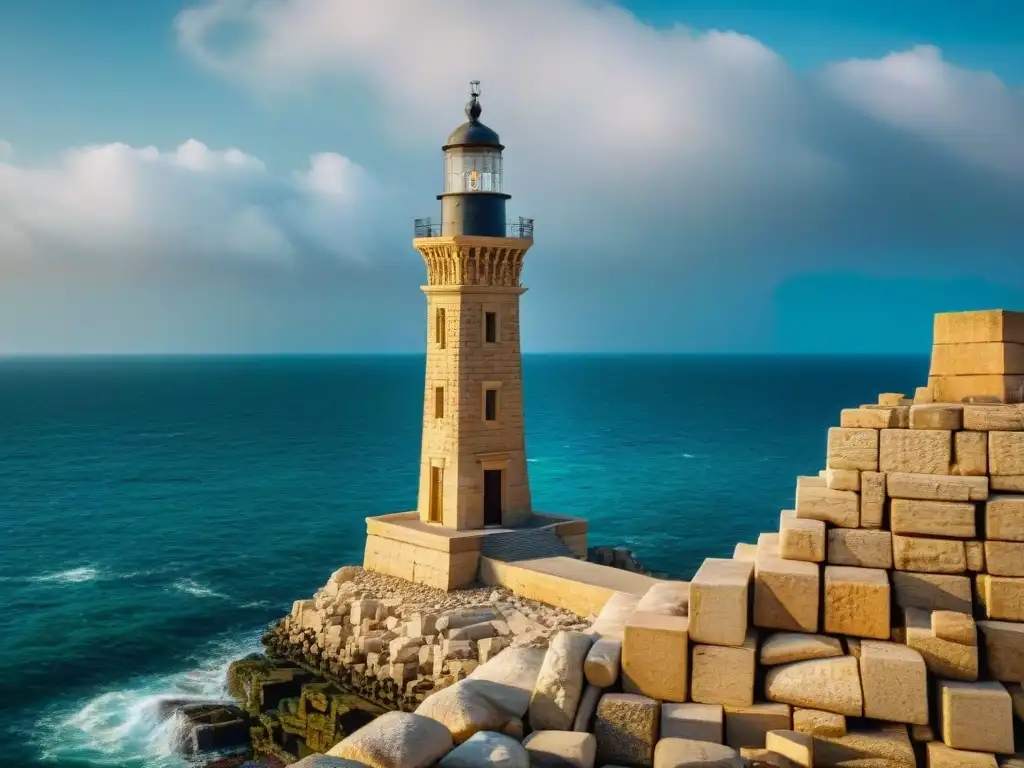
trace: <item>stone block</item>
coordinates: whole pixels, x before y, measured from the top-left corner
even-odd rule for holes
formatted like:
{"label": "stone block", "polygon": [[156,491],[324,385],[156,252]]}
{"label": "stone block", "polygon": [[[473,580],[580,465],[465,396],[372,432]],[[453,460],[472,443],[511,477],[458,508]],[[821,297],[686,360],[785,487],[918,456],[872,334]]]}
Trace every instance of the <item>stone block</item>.
{"label": "stone block", "polygon": [[[757,545],[757,556],[780,558],[780,538],[778,533],[768,532],[759,534]],[[755,559],[755,575],[756,573],[756,557]]]}
{"label": "stone block", "polygon": [[969,311],[936,313],[933,326],[933,341],[935,345],[991,342],[1024,343],[1024,313],[998,309]]}
{"label": "stone block", "polygon": [[859,494],[851,491],[835,491],[824,487],[802,486],[797,489],[795,509],[797,518],[824,521],[840,527],[855,528],[859,526],[860,508]]}
{"label": "stone block", "polygon": [[847,720],[845,715],[815,709],[801,708],[793,708],[793,730],[813,736],[838,737],[846,735],[847,731]]}
{"label": "stone block", "polygon": [[654,755],[653,768],[745,768],[747,763],[736,750],[724,745],[710,742],[676,738],[663,738],[657,744]]}
{"label": "stone block", "polygon": [[887,493],[891,498],[962,502],[971,501],[982,501],[988,498],[990,485],[988,476],[982,477],[894,472],[888,474],[886,479]]}
{"label": "stone block", "polygon": [[1024,475],[1024,432],[1018,431],[990,431],[989,436],[989,448],[988,455],[990,476],[1015,476]]}
{"label": "stone block", "polygon": [[892,574],[892,584],[895,595],[895,603],[902,608],[920,608],[930,610],[948,610],[963,613],[973,613],[972,587],[970,577],[957,575],[895,571]]}
{"label": "stone block", "polygon": [[816,768],[917,768],[917,762],[906,724],[864,724],[840,737],[816,736],[814,740]]}
{"label": "stone block", "polygon": [[769,732],[766,736],[766,749],[789,760],[791,764],[800,768],[814,768],[813,747],[813,739],[810,735],[792,730],[777,730]]}
{"label": "stone block", "polygon": [[749,706],[753,704],[757,655],[757,634],[751,631],[743,645],[738,647],[699,644],[693,646],[691,687],[690,696],[694,702],[735,706]]}
{"label": "stone block", "polygon": [[575,714],[584,686],[584,663],[593,641],[592,636],[579,632],[559,631],[551,638],[535,684],[529,706],[529,715],[531,727],[537,730],[567,731],[571,729]]}
{"label": "stone block", "polygon": [[825,469],[824,475],[826,482],[826,487],[832,490],[860,491],[860,477],[861,473],[857,470],[835,469]]}
{"label": "stone block", "polygon": [[977,626],[981,633],[986,651],[985,657],[987,669],[992,679],[1008,683],[1021,683],[1024,679],[1024,623],[1019,623],[988,620],[977,621]]}
{"label": "stone block", "polygon": [[780,553],[782,558],[790,560],[798,560],[812,562],[824,562],[826,553],[826,527],[824,522],[816,519],[802,519],[796,517],[795,511],[783,511],[780,517]]}
{"label": "stone block", "polygon": [[950,474],[960,476],[985,476],[988,472],[988,437],[984,432],[962,431],[954,432],[953,461]]}
{"label": "stone block", "polygon": [[992,431],[1019,431],[1024,430],[1024,408],[1019,405],[995,405],[979,404],[977,405],[964,405],[964,429],[968,430],[985,432]]}
{"label": "stone block", "polygon": [[839,427],[831,427],[828,432],[827,457],[827,467],[834,469],[862,470],[875,471],[879,470],[879,431],[875,429],[850,429]]}
{"label": "stone block", "polygon": [[861,644],[859,661],[863,693],[864,716],[876,720],[924,725],[929,722],[927,682],[927,668],[923,657],[915,650],[902,644],[865,640]]}
{"label": "stone block", "polygon": [[591,733],[593,720],[595,715],[598,703],[605,690],[597,686],[588,684],[582,696],[574,719],[573,731]]}
{"label": "stone block", "polygon": [[998,494],[991,496],[985,506],[985,538],[993,540],[1024,542],[1024,495]]}
{"label": "stone block", "polygon": [[911,740],[920,743],[925,743],[933,741],[936,739],[935,733],[931,725],[915,725],[910,726],[909,731]]}
{"label": "stone block", "polygon": [[920,653],[929,671],[939,677],[972,682],[978,678],[979,666],[979,657],[977,643],[968,644],[936,636],[929,611],[921,609],[912,608],[904,610],[904,641],[908,647]]}
{"label": "stone block", "polygon": [[1018,577],[1024,577],[1024,542],[993,541],[986,541],[984,545],[986,568],[988,573],[995,576]]}
{"label": "stone block", "polygon": [[691,581],[689,588],[689,636],[692,642],[736,646],[743,645],[746,639],[749,608],[749,592],[754,567],[753,563],[736,560],[709,558],[704,561]]}
{"label": "stone block", "polygon": [[977,594],[979,602],[983,607],[986,618],[997,620],[1024,622],[1024,578],[1014,578],[984,574],[977,574],[976,579]]}
{"label": "stone block", "polygon": [[1020,403],[1024,397],[1024,376],[1016,375],[1004,375],[981,374],[977,375],[947,376],[929,377],[929,385],[933,392],[936,402],[951,403]]}
{"label": "stone block", "polygon": [[724,743],[724,710],[722,705],[694,703],[664,703],[661,708],[660,738],[679,738],[718,743]]}
{"label": "stone block", "polygon": [[885,472],[948,475],[952,459],[952,432],[947,430],[898,430],[888,429],[880,431],[879,454],[879,470]]}
{"label": "stone block", "polygon": [[788,730],[791,726],[791,708],[788,704],[772,702],[758,702],[749,707],[725,707],[725,743],[734,749],[749,748],[765,748],[767,733],[774,730]]}
{"label": "stone block", "polygon": [[899,415],[896,407],[888,408],[875,407],[869,408],[862,407],[854,409],[842,409],[840,417],[840,427],[846,429],[866,429],[879,430],[885,428],[899,428]]}
{"label": "stone block", "polygon": [[968,614],[950,611],[932,611],[930,617],[930,623],[933,636],[939,639],[970,646],[977,645],[977,629],[976,624],[972,616]]}
{"label": "stone block", "polygon": [[975,540],[964,542],[965,551],[967,563],[967,571],[975,573],[986,571],[985,562],[985,555],[984,542]]}
{"label": "stone block", "polygon": [[1020,494],[1024,493],[1024,475],[1014,475],[1012,476],[993,476],[989,477],[989,481],[990,489],[995,492],[1006,492],[1016,494]]}
{"label": "stone block", "polygon": [[824,606],[824,632],[869,638],[888,639],[890,635],[890,588],[887,572],[881,569],[855,568],[843,566],[825,566]]}
{"label": "stone block", "polygon": [[941,710],[940,716],[942,739],[947,746],[957,749],[999,753],[1012,753],[1014,749],[1012,704],[1010,696],[1004,686],[997,682],[964,682],[939,680],[938,685],[938,697]]}
{"label": "stone block", "polygon": [[977,342],[938,344],[933,347],[929,376],[994,375],[1017,375],[1024,374],[1024,344],[990,341],[992,342]]}
{"label": "stone block", "polygon": [[963,416],[962,407],[955,405],[931,404],[919,404],[910,407],[909,418],[909,425],[911,429],[937,430],[948,430],[953,431],[961,429]]}
{"label": "stone block", "polygon": [[994,754],[953,749],[940,742],[931,742],[926,745],[926,758],[927,768],[999,768]]}
{"label": "stone block", "polygon": [[407,768],[425,768],[434,764],[453,749],[452,735],[444,725],[432,718],[405,712],[391,711],[383,714],[357,730],[329,749],[327,755],[376,766],[385,765]]}
{"label": "stone block", "polygon": [[622,641],[609,637],[601,637],[591,646],[584,663],[584,673],[588,683],[604,688],[612,687],[618,679],[621,667]]}
{"label": "stone block", "polygon": [[771,551],[766,543],[763,555],[760,549],[755,561],[753,618],[756,626],[764,628],[788,630],[802,632],[817,632],[818,620],[820,589],[820,567],[813,563],[785,560],[767,553]]}
{"label": "stone block", "polygon": [[657,700],[643,696],[625,693],[604,694],[598,704],[593,731],[597,744],[597,759],[601,765],[617,764],[635,766],[652,766],[660,719],[660,706]]}
{"label": "stone block", "polygon": [[930,404],[935,402],[934,394],[930,386],[926,386],[916,388],[913,400],[913,404]]}
{"label": "stone block", "polygon": [[688,582],[682,581],[658,581],[649,588],[636,604],[635,610],[638,611],[665,615],[684,616],[688,614],[689,593],[690,591]]}
{"label": "stone block", "polygon": [[890,526],[893,534],[908,535],[918,534],[929,536],[942,536],[952,538],[974,538],[976,534],[976,506],[968,502],[934,501],[902,499],[894,498],[890,504]]}
{"label": "stone block", "polygon": [[773,666],[814,659],[835,657],[843,655],[842,645],[839,639],[825,635],[809,634],[794,632],[777,632],[768,636],[761,645],[760,654],[760,663],[765,666]]}
{"label": "stone block", "polygon": [[596,740],[593,734],[573,731],[547,730],[538,730],[533,732],[523,740],[522,745],[528,754],[530,768],[594,768],[596,757]]}
{"label": "stone block", "polygon": [[624,631],[622,653],[622,678],[624,690],[630,693],[639,694],[663,701],[682,702],[687,700],[689,671],[688,618],[683,616],[672,616],[640,611],[636,611],[627,622]]}
{"label": "stone block", "polygon": [[879,472],[861,472],[860,477],[860,527],[878,529],[883,525],[886,496],[886,474]]}
{"label": "stone block", "polygon": [[963,542],[959,540],[893,535],[893,558],[896,570],[930,573],[957,574],[967,572],[966,553]]}
{"label": "stone block", "polygon": [[741,543],[736,544],[733,555],[733,560],[742,561],[753,563],[755,559],[757,551],[757,544]]}
{"label": "stone block", "polygon": [[832,565],[887,569],[892,568],[893,562],[892,536],[889,531],[881,530],[833,528],[828,531],[828,563]]}
{"label": "stone block", "polygon": [[877,404],[881,406],[897,406],[905,404],[907,400],[905,393],[880,393],[878,397]]}
{"label": "stone block", "polygon": [[850,655],[833,658],[809,660],[770,668],[765,679],[765,693],[769,700],[799,707],[817,709],[855,717],[863,716],[863,698],[858,664],[858,660]]}

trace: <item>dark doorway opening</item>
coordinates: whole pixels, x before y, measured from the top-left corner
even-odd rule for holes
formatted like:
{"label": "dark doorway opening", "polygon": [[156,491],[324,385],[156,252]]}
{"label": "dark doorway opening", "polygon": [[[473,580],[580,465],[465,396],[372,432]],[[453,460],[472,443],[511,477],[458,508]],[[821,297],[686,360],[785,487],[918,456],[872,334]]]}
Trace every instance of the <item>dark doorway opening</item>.
{"label": "dark doorway opening", "polygon": [[484,526],[501,525],[502,521],[502,470],[484,470]]}

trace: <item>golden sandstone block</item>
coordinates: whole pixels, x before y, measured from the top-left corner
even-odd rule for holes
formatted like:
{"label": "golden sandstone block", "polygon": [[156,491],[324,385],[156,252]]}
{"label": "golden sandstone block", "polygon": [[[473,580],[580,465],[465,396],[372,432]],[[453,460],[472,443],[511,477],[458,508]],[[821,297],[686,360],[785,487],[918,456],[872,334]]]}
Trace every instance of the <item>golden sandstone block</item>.
{"label": "golden sandstone block", "polygon": [[776,632],[768,636],[761,645],[760,654],[760,663],[764,666],[772,666],[819,658],[828,658],[844,655],[840,639],[824,635],[790,632]]}
{"label": "golden sandstone block", "polygon": [[869,638],[888,639],[890,635],[890,587],[887,572],[881,569],[859,568],[840,566],[825,566],[824,605],[824,632]]}
{"label": "golden sandstone block", "polygon": [[893,498],[944,501],[982,501],[988,497],[990,485],[988,476],[982,477],[892,472],[886,476],[887,494]]}
{"label": "golden sandstone block", "polygon": [[901,393],[879,393],[877,402],[880,406],[895,406],[902,405],[907,399],[905,394]]}
{"label": "golden sandstone block", "polygon": [[771,701],[800,707],[817,709],[853,717],[861,717],[863,712],[863,697],[858,662],[852,655],[832,658],[811,660],[773,667],[769,670],[765,679],[765,694]]}
{"label": "golden sandstone block", "polygon": [[[1024,679],[1024,624],[1011,622],[983,620],[976,623],[981,632],[986,652],[986,664],[990,675],[993,679],[1008,683],[1021,683]],[[1024,721],[1024,712],[1020,718]]]}
{"label": "golden sandstone block", "polygon": [[791,725],[791,708],[788,704],[772,702],[758,702],[748,707],[725,706],[726,734],[725,743],[734,749],[751,748],[765,748],[767,733],[774,730],[788,730]]}
{"label": "golden sandstone block", "polygon": [[928,768],[999,768],[994,754],[953,749],[940,742],[931,742],[926,745],[926,756]]}
{"label": "golden sandstone block", "polygon": [[949,430],[953,431],[962,429],[963,408],[955,405],[931,404],[921,404],[910,407],[909,416],[909,425],[911,429],[938,430]]}
{"label": "golden sandstone block", "polygon": [[967,569],[966,552],[962,540],[916,537],[894,535],[893,540],[893,557],[896,570],[932,573],[944,573],[953,574],[964,573]]}
{"label": "golden sandstone block", "polygon": [[997,342],[1016,343],[1024,343],[1024,313],[999,309],[971,311],[936,313],[933,323],[933,344],[951,344]]}
{"label": "golden sandstone block", "polygon": [[990,431],[988,456],[989,466],[989,473],[996,476],[1000,475],[1015,476],[1024,475],[1024,432],[996,431]]}
{"label": "golden sandstone block", "polygon": [[856,470],[840,469],[827,469],[823,471],[827,489],[831,490],[850,491],[860,491],[860,471]]}
{"label": "golden sandstone block", "polygon": [[724,710],[722,705],[694,703],[664,703],[661,708],[661,718],[659,738],[682,738],[715,743],[723,743],[724,735]]}
{"label": "golden sandstone block", "polygon": [[[785,560],[772,553],[770,545],[766,544],[764,548],[760,548],[755,560],[753,620],[758,627],[816,633],[818,625],[818,611],[820,591],[820,569],[815,563]],[[766,542],[771,541],[769,537],[761,535]]]}
{"label": "golden sandstone block", "polygon": [[912,430],[886,429],[880,431],[879,456],[879,470],[885,472],[895,472],[944,475],[948,474],[952,461],[952,432],[948,430]]}
{"label": "golden sandstone block", "polygon": [[877,407],[842,409],[840,416],[840,427],[846,429],[869,429],[878,430],[884,428],[896,428],[900,426],[900,413],[897,408]]}
{"label": "golden sandstone block", "polygon": [[933,344],[929,376],[994,375],[1024,375],[1024,344],[995,341]]}
{"label": "golden sandstone block", "polygon": [[986,569],[988,573],[995,576],[1018,577],[1024,577],[1024,542],[1008,542],[991,540],[985,542],[984,546]]}
{"label": "golden sandstone block", "polygon": [[974,504],[966,502],[932,501],[893,498],[890,505],[890,526],[893,533],[898,535],[917,534],[932,536],[945,536],[955,538],[973,538],[976,534],[976,508]]}
{"label": "golden sandstone block", "polygon": [[949,747],[966,750],[999,753],[1012,753],[1014,749],[1012,704],[1010,696],[1004,686],[997,682],[978,682],[938,681],[938,689],[941,712],[940,719],[943,742]]}
{"label": "golden sandstone block", "polygon": [[692,642],[721,645],[742,646],[747,638],[747,624],[750,586],[753,574],[753,564],[746,561],[711,558],[707,558],[691,581],[689,588],[689,635]]}
{"label": "golden sandstone block", "polygon": [[814,736],[837,737],[844,736],[847,732],[847,723],[846,716],[821,710],[802,708],[793,708],[793,730]]}
{"label": "golden sandstone block", "polygon": [[946,403],[1019,403],[1024,399],[1024,376],[1016,375],[962,375],[958,376],[929,376],[929,387],[932,391],[935,402]]}
{"label": "golden sandstone block", "polygon": [[1018,405],[1005,405],[979,404],[979,405],[963,405],[964,430],[977,431],[1019,431],[1024,430],[1024,406]]}
{"label": "golden sandstone block", "polygon": [[889,531],[879,530],[833,528],[828,531],[828,564],[833,565],[888,569],[893,567],[893,555],[892,536]]}
{"label": "golden sandstone block", "polygon": [[933,611],[930,616],[931,632],[934,637],[956,643],[973,646],[977,644],[977,628],[973,617],[968,614],[950,611]]}
{"label": "golden sandstone block", "polygon": [[929,612],[921,609],[905,609],[904,614],[904,632],[906,645],[920,653],[927,667],[933,674],[942,678],[969,681],[977,680],[979,671],[979,656],[977,642],[965,643],[937,636],[929,616]]}
{"label": "golden sandstone block", "polygon": [[997,494],[990,497],[985,507],[985,535],[987,539],[1009,541],[1024,542],[1024,495]]}
{"label": "golden sandstone block", "polygon": [[860,500],[857,492],[832,490],[824,486],[818,487],[804,485],[797,488],[795,510],[796,518],[823,521],[840,527],[853,528],[858,527],[860,518]]}
{"label": "golden sandstone block", "polygon": [[739,647],[708,645],[694,645],[691,670],[691,687],[690,696],[694,702],[705,704],[717,704],[743,707],[753,705],[757,654],[757,633],[751,630],[745,643]]}
{"label": "golden sandstone block", "polygon": [[826,526],[824,522],[819,520],[797,518],[794,510],[782,511],[780,518],[780,554],[785,559],[812,562],[821,562],[825,560],[826,548]]}
{"label": "golden sandstone block", "polygon": [[886,473],[865,471],[860,474],[860,527],[865,528],[878,529],[882,527],[887,493],[887,477]]}
{"label": "golden sandstone block", "polygon": [[815,737],[815,759],[817,768],[847,768],[853,766],[862,766],[866,768],[916,768],[917,764],[912,744],[905,724],[884,724],[862,725],[841,737]]}
{"label": "golden sandstone block", "polygon": [[920,608],[928,610],[947,610],[965,613],[973,613],[971,578],[966,576],[943,574],[892,571],[892,581],[896,604],[902,608]]}
{"label": "golden sandstone block", "polygon": [[975,540],[964,541],[967,564],[967,570],[974,573],[986,571],[985,558],[984,542]]}
{"label": "golden sandstone block", "polygon": [[863,640],[859,659],[864,701],[864,716],[877,720],[925,725],[929,722],[927,668],[921,653],[907,646],[895,643]]}
{"label": "golden sandstone block", "polygon": [[687,700],[689,671],[688,617],[657,614],[644,611],[635,611],[624,627],[621,663],[623,687],[627,693],[639,694],[662,701],[683,702]]}
{"label": "golden sandstone block", "polygon": [[986,433],[960,430],[954,433],[953,461],[950,474],[962,476],[986,476],[988,471],[988,439]]}
{"label": "golden sandstone block", "polygon": [[851,429],[839,427],[831,427],[828,432],[827,455],[827,467],[837,469],[861,470],[878,471],[879,453],[879,431],[874,429]]}
{"label": "golden sandstone block", "polygon": [[986,617],[990,619],[1011,621],[1024,622],[1024,578],[1014,578],[998,576],[987,574],[976,575],[978,598],[984,609]]}
{"label": "golden sandstone block", "polygon": [[769,732],[766,736],[766,750],[781,756],[789,761],[791,765],[801,768],[814,768],[813,747],[813,738],[808,734],[787,730],[778,730]]}

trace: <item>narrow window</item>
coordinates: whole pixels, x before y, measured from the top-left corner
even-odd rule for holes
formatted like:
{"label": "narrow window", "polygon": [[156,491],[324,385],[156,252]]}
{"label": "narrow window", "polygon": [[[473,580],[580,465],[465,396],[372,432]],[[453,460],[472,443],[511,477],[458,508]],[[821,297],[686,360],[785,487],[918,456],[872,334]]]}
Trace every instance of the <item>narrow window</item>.
{"label": "narrow window", "polygon": [[428,522],[441,523],[442,519],[443,495],[443,469],[439,467],[431,467],[430,472],[430,490],[428,514]]}
{"label": "narrow window", "polygon": [[441,387],[435,387],[434,410],[436,419],[444,419],[444,386]]}
{"label": "narrow window", "polygon": [[495,389],[485,389],[485,400],[484,417],[486,421],[492,421],[496,420],[497,402],[498,391]]}
{"label": "narrow window", "polygon": [[497,339],[497,316],[495,312],[485,312],[485,343],[496,343]]}
{"label": "narrow window", "polygon": [[441,349],[446,348],[446,317],[444,308],[437,308],[435,318],[435,344]]}

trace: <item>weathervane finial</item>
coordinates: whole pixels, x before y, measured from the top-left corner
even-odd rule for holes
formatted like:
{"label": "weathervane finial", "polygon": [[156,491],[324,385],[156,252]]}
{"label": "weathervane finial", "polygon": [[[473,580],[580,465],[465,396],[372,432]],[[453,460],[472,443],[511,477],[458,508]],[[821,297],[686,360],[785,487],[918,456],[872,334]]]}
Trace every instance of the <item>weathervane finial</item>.
{"label": "weathervane finial", "polygon": [[466,113],[471,122],[477,122],[482,112],[478,99],[480,95],[480,80],[472,80],[470,83],[470,90],[471,100],[466,106]]}

